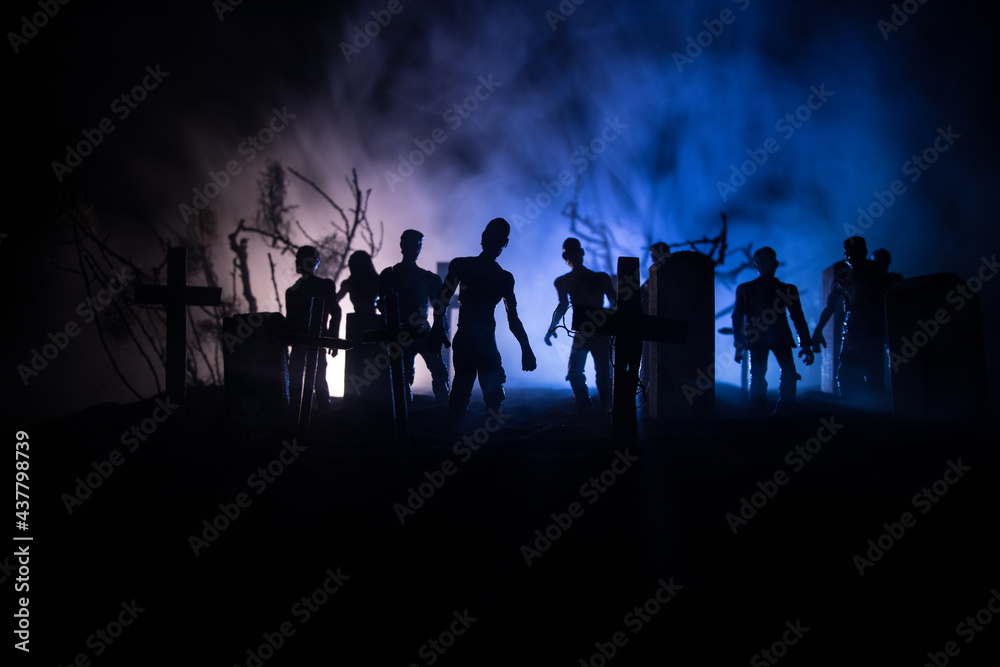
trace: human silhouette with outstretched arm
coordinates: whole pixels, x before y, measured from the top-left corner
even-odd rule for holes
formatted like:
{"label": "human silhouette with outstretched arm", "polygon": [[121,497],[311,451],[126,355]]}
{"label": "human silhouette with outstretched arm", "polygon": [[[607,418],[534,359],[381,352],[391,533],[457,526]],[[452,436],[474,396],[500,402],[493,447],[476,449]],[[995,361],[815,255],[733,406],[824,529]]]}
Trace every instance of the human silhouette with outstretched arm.
{"label": "human silhouette with outstretched arm", "polygon": [[884,348],[885,332],[885,310],[884,299],[889,280],[884,272],[879,272],[867,258],[867,247],[864,237],[854,236],[844,240],[844,257],[850,268],[838,275],[832,284],[826,307],[821,314],[812,338],[814,351],[819,352],[827,343],[821,331],[842,300],[847,313],[843,327],[843,344],[836,376],[840,396],[858,398],[867,389],[876,394],[882,393],[884,386],[885,360]]}
{"label": "human silhouette with outstretched arm", "polygon": [[[307,334],[309,326],[311,299],[316,296],[324,299],[325,307],[321,335],[339,337],[341,314],[334,280],[316,277],[315,273],[320,263],[319,251],[313,246],[301,246],[296,253],[296,271],[302,276],[286,290],[287,326],[292,333]],[[290,394],[295,405],[295,397],[301,395],[307,348],[293,345],[289,360]],[[330,408],[330,395],[326,377],[326,355],[319,355],[317,364],[314,399],[321,409]],[[336,356],[337,350],[332,348],[327,352],[332,356]]]}
{"label": "human silhouette with outstretched arm", "polygon": [[509,241],[510,224],[502,218],[495,218],[489,222],[482,235],[482,251],[477,257],[458,257],[450,262],[447,275],[435,303],[435,319],[431,336],[447,344],[445,326],[448,304],[457,287],[460,307],[458,324],[453,343],[454,379],[449,398],[452,419],[461,419],[466,413],[477,374],[487,410],[499,413],[505,396],[503,387],[506,377],[496,343],[494,311],[501,300],[505,303],[509,328],[522,347],[522,370],[531,371],[536,368],[536,361],[523,325],[518,317],[514,292],[514,279],[511,273],[502,269],[496,260]]}
{"label": "human silhouette with outstretched arm", "polygon": [[[557,337],[556,329],[571,305],[576,309],[599,309],[603,307],[605,296],[613,309],[616,304],[616,293],[610,276],[606,273],[593,271],[585,267],[583,262],[585,253],[578,239],[571,237],[564,240],[562,257],[572,270],[553,281],[559,300],[544,340],[546,345],[551,346],[550,338]],[[566,380],[570,382],[578,409],[585,410],[593,408],[584,373],[588,353],[593,356],[596,373],[596,382],[604,413],[610,411],[612,396],[612,381],[609,342],[605,337],[594,334],[592,325],[575,332],[569,358]]]}
{"label": "human silhouette with outstretched arm", "polygon": [[774,249],[764,246],[754,253],[753,260],[760,277],[737,287],[732,319],[737,361],[741,361],[744,350],[750,350],[750,388],[751,406],[755,413],[762,414],[766,411],[766,376],[769,354],[773,353],[781,368],[779,398],[774,414],[789,413],[795,406],[797,381],[802,378],[796,372],[792,350],[795,344],[786,314],[790,315],[800,340],[801,348],[799,355],[807,366],[813,363],[814,355],[807,325],[801,306],[798,289],[795,285],[780,281],[774,276],[779,265]]}
{"label": "human silhouette with outstretched arm", "polygon": [[[397,293],[400,317],[403,325],[429,332],[431,327],[428,317],[430,302],[437,298],[443,281],[438,275],[417,265],[416,261],[422,249],[423,234],[415,230],[406,230],[401,235],[400,246],[403,257],[402,261],[384,270],[379,277],[379,296],[383,298],[393,292]],[[404,349],[404,369],[408,385],[412,385],[415,373],[415,358],[418,353],[423,359],[432,377],[432,390],[438,403],[445,403],[448,399],[448,372],[442,357],[442,343],[428,336],[417,340]]]}
{"label": "human silhouette with outstretched arm", "polygon": [[349,293],[354,312],[375,315],[376,311],[376,303],[379,293],[379,275],[376,271],[369,253],[361,250],[353,252],[348,261],[349,277],[342,282],[340,290],[335,296],[338,302]]}

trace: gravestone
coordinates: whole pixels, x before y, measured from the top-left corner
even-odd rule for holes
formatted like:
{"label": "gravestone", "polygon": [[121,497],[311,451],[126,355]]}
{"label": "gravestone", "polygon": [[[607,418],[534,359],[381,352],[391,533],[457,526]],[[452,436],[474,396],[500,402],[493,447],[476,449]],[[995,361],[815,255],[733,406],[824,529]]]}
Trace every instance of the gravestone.
{"label": "gravestone", "polygon": [[[822,332],[823,336],[827,342],[827,349],[829,353],[819,355],[821,366],[821,391],[826,393],[839,394],[837,382],[837,373],[843,341],[843,329],[846,316],[845,304],[842,300],[834,311],[833,316],[829,319]],[[826,300],[836,277],[850,268],[845,260],[841,260],[823,270],[822,281],[821,310],[826,307]]]}
{"label": "gravestone", "polygon": [[172,402],[183,405],[185,397],[187,356],[187,307],[191,305],[205,305],[218,306],[221,301],[221,287],[195,287],[186,285],[187,259],[187,248],[168,248],[167,265],[167,286],[138,285],[135,289],[136,304],[165,305],[167,320],[166,343],[166,388]]}
{"label": "gravestone", "polygon": [[579,331],[596,324],[595,333],[614,337],[614,369],[612,405],[612,429],[614,437],[631,439],[637,436],[636,397],[644,341],[683,343],[687,334],[687,323],[642,314],[640,288],[639,259],[634,257],[620,257],[618,261],[617,284],[617,309],[574,308],[573,329]]}
{"label": "gravestone", "polygon": [[345,356],[344,402],[346,406],[364,410],[380,411],[387,409],[388,401],[391,392],[388,368],[391,360],[381,345],[373,342],[365,342],[365,332],[385,329],[385,321],[383,315],[363,313],[351,313],[346,316],[346,338],[357,343]]}
{"label": "gravestone", "polygon": [[255,440],[276,433],[281,429],[289,409],[289,387],[287,346],[277,338],[286,329],[285,317],[279,313],[249,313],[224,318],[222,337],[225,391],[227,411],[237,429],[244,437]]}
{"label": "gravestone", "polygon": [[898,418],[917,420],[955,420],[979,417],[986,413],[987,383],[982,318],[979,298],[965,288],[962,279],[954,273],[939,273],[902,280],[886,292],[886,310],[892,384],[893,415]]}
{"label": "gravestone", "polygon": [[651,316],[687,322],[687,338],[683,344],[654,343],[650,345],[650,374],[647,401],[647,415],[653,420],[710,420],[714,417],[715,397],[715,264],[709,256],[695,251],[679,251],[666,257],[650,269],[649,307]]}

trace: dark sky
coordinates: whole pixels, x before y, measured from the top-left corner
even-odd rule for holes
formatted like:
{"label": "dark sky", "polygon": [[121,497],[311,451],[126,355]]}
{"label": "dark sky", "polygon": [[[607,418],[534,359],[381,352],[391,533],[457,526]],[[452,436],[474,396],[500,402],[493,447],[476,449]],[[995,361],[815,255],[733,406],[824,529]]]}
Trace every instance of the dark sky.
{"label": "dark sky", "polygon": [[[535,375],[512,374],[511,381],[561,385],[566,349],[546,349],[540,341],[555,301],[550,281],[566,269],[558,255],[569,226],[560,213],[573,188],[556,184],[564,171],[581,183],[580,210],[612,231],[618,254],[642,255],[650,241],[675,242],[717,232],[722,211],[731,220],[731,245],[772,245],[785,263],[778,276],[800,284],[811,326],[822,309],[819,272],[841,256],[840,244],[865,209],[897,180],[906,188],[864,232],[870,248],[889,247],[896,269],[907,276],[941,271],[971,277],[1000,247],[992,206],[997,172],[996,11],[971,3],[903,3],[915,12],[891,32],[892,3],[803,1],[627,2],[588,0],[557,21],[558,2],[401,2],[386,14],[387,3],[269,3],[246,0],[221,17],[212,2],[107,3],[73,0],[36,30],[24,29],[23,18],[41,11],[35,1],[8,5],[4,26],[31,38],[6,47],[7,151],[14,161],[0,248],[12,301],[5,326],[5,389],[34,418],[65,413],[96,402],[127,399],[108,367],[93,331],[87,330],[25,388],[15,367],[73,318],[84,293],[78,277],[54,270],[52,263],[74,265],[55,211],[69,194],[86,196],[119,250],[141,266],[159,260],[154,231],[176,242],[193,233],[179,208],[233,159],[241,169],[211,204],[224,229],[254,215],[256,175],[269,157],[301,170],[345,202],[344,175],[356,167],[363,186],[372,188],[370,217],[385,224],[386,240],[376,268],[398,261],[397,234],[410,226],[425,231],[424,266],[477,251],[481,229],[491,217],[506,216],[517,228],[500,262],[513,273],[540,366]],[[991,381],[998,380],[999,281],[986,283],[982,295]],[[113,128],[73,172],[57,177],[52,166],[107,118]],[[299,184],[289,191],[303,226],[317,230],[331,218],[331,210]],[[289,124],[251,160],[241,142],[270,123],[277,109]],[[147,67],[167,73],[133,110],[113,101],[147,78]],[[924,171],[911,163],[942,135],[953,139]],[[380,17],[377,35],[347,55],[343,45]],[[717,311],[730,304],[733,285],[719,284]],[[733,170],[757,156],[744,182],[731,180]],[[211,250],[220,266],[232,257],[221,243]],[[512,337],[500,335],[502,353],[515,355]],[[719,357],[730,357],[728,339],[718,338]],[[600,266],[598,248],[590,248],[590,264]],[[420,161],[412,175],[399,162]]]}

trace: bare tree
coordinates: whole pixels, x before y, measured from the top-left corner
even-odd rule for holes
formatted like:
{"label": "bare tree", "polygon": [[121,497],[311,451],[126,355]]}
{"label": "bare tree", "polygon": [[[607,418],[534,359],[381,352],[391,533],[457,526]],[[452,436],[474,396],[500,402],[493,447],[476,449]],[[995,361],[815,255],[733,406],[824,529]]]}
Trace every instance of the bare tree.
{"label": "bare tree", "polygon": [[[109,284],[114,273],[126,267],[135,278],[97,314],[95,320],[100,343],[117,376],[129,392],[139,399],[144,398],[138,380],[144,372],[139,368],[125,366],[125,356],[139,355],[157,394],[163,390],[162,370],[166,361],[166,316],[164,308],[135,303],[134,287],[138,284],[162,284],[166,274],[166,251],[173,246],[188,247],[188,274],[201,276],[206,286],[221,287],[213,252],[223,243],[216,214],[210,209],[201,210],[196,223],[167,239],[152,226],[149,228],[164,258],[154,266],[144,267],[116,248],[114,228],[101,222],[91,202],[82,194],[67,191],[59,204],[57,218],[67,230],[69,236],[50,247],[72,246],[76,264],[64,266],[51,261],[55,268],[80,276],[86,296],[92,298]],[[334,207],[340,219],[331,221],[327,231],[313,238],[292,215],[296,207],[287,203],[289,180],[284,168],[277,162],[268,161],[259,179],[255,223],[249,226],[243,218],[227,236],[228,248],[233,254],[232,289],[224,289],[221,306],[189,306],[187,383],[197,386],[222,383],[223,374],[221,339],[222,320],[244,309],[257,312],[259,304],[253,290],[251,260],[253,249],[251,238],[260,238],[266,246],[280,254],[293,253],[304,244],[316,245],[326,262],[325,276],[338,279],[351,252],[360,244],[374,257],[382,246],[383,227],[380,222],[377,236],[366,215],[371,190],[361,190],[355,170],[347,181],[353,205],[343,209],[315,183],[295,171],[291,172],[315,189]],[[280,311],[281,301],[272,251],[267,252],[271,282]]]}

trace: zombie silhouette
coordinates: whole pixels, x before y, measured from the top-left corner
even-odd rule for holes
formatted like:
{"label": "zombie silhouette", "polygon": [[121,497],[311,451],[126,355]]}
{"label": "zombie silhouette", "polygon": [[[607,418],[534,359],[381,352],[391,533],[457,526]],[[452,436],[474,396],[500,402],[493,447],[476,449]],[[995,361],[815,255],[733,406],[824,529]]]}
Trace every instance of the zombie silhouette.
{"label": "zombie silhouette", "polygon": [[355,313],[375,315],[379,284],[379,277],[374,267],[371,256],[366,251],[355,251],[348,259],[349,277],[342,282],[340,290],[336,295],[338,303],[348,293]]}
{"label": "zombie silhouette", "polygon": [[[605,295],[613,309],[616,303],[616,293],[610,276],[606,273],[592,271],[584,266],[583,261],[585,253],[578,239],[570,237],[564,241],[562,257],[572,270],[556,279],[554,285],[559,299],[544,340],[547,345],[551,346],[550,338],[557,337],[556,329],[571,304],[578,310],[603,308]],[[584,373],[587,355],[593,355],[597,385],[604,413],[611,409],[612,389],[611,361],[608,338],[593,334],[594,323],[585,323],[574,333],[566,379],[570,382],[578,409],[587,410],[593,408]]]}
{"label": "zombie silhouette", "polygon": [[459,291],[458,299],[461,305],[453,350],[455,374],[449,400],[452,419],[460,419],[465,415],[477,375],[487,410],[498,412],[505,397],[503,387],[506,377],[496,344],[494,311],[501,298],[505,304],[510,329],[522,348],[522,370],[533,371],[537,366],[526,332],[517,314],[513,275],[502,269],[496,260],[509,241],[510,225],[505,219],[497,218],[490,221],[482,235],[482,251],[478,256],[455,258],[450,262],[447,275],[435,303],[435,320],[431,337],[444,342],[448,341],[445,326],[448,304],[457,287]]}
{"label": "zombie silhouette", "polygon": [[[398,294],[400,316],[404,327],[419,328],[427,333],[430,329],[428,318],[428,304],[436,298],[442,285],[441,278],[436,274],[415,264],[422,248],[423,233],[415,230],[405,230],[401,236],[400,246],[404,260],[384,270],[379,277],[379,292],[382,297],[394,291]],[[448,372],[443,360],[441,340],[428,337],[417,339],[404,349],[404,369],[408,386],[412,385],[415,372],[415,358],[417,354],[421,356],[431,374],[433,394],[440,404],[448,401]]]}
{"label": "zombie silhouette", "polygon": [[[313,246],[303,246],[296,252],[296,271],[302,276],[286,290],[287,326],[292,333],[308,334],[311,298],[316,297],[323,298],[325,303],[322,335],[338,337],[341,315],[335,284],[332,280],[314,276],[320,262],[319,252]],[[290,395],[294,397],[301,394],[306,355],[306,347],[293,346],[289,359]],[[326,376],[326,359],[324,354],[318,357],[314,399],[320,408],[330,408],[330,396]],[[330,356],[336,356],[337,349],[329,350]]]}
{"label": "zombie silhouette", "polygon": [[872,268],[878,273],[885,275],[887,280],[887,287],[891,287],[903,279],[902,275],[898,273],[889,271],[889,267],[891,263],[892,259],[890,252],[883,247],[874,251],[871,256]]}
{"label": "zombie silhouette", "polygon": [[831,287],[826,306],[820,317],[812,338],[814,351],[819,352],[827,343],[821,331],[841,301],[845,303],[846,315],[843,330],[843,343],[837,375],[837,384],[841,396],[857,398],[864,397],[865,390],[879,394],[884,389],[885,357],[884,351],[885,329],[885,313],[884,296],[889,284],[886,274],[875,269],[874,263],[867,260],[867,249],[864,237],[854,236],[844,240],[844,255],[850,269],[838,275]]}
{"label": "zombie silhouette", "polygon": [[799,353],[807,366],[814,362],[812,343],[800,303],[797,286],[779,281],[775,276],[778,265],[775,251],[769,247],[763,247],[754,252],[753,259],[759,277],[737,287],[732,318],[737,361],[741,361],[744,350],[750,350],[750,392],[752,409],[759,414],[765,413],[767,383],[765,378],[768,365],[769,353],[773,353],[781,369],[778,402],[774,414],[787,413],[795,407],[797,381],[802,378],[796,372],[792,349],[795,343],[786,314],[790,314],[802,347]]}

